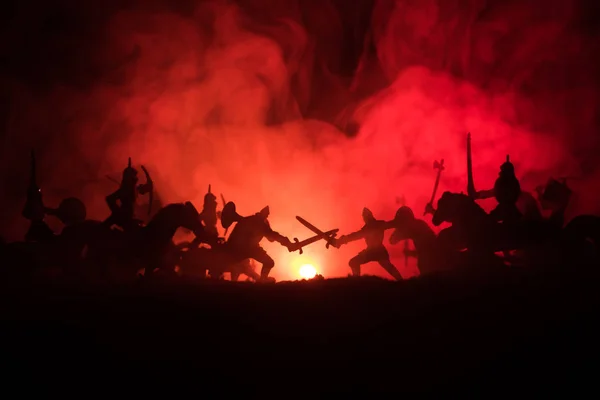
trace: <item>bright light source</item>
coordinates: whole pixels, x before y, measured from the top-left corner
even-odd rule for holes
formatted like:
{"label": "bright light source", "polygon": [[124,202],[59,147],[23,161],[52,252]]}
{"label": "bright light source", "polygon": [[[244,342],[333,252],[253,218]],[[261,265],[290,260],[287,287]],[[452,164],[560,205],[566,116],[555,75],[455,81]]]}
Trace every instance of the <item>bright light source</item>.
{"label": "bright light source", "polygon": [[314,278],[317,274],[317,272],[314,266],[310,264],[305,264],[300,267],[299,272],[300,276],[305,279],[310,279]]}

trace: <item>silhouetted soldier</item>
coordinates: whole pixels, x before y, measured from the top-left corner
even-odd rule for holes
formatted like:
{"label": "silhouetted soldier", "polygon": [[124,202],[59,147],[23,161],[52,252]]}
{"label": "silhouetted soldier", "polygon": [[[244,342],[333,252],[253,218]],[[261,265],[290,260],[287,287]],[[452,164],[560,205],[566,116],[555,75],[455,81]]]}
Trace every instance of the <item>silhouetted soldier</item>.
{"label": "silhouetted soldier", "polygon": [[54,233],[44,220],[46,215],[46,209],[44,206],[42,192],[40,188],[38,187],[36,177],[36,161],[34,151],[31,152],[30,167],[30,180],[27,195],[26,203],[22,212],[23,217],[24,217],[30,221],[30,226],[25,236],[25,241],[30,242],[37,242],[46,241],[54,238]]}
{"label": "silhouetted soldier", "polygon": [[131,158],[129,158],[128,167],[124,169],[120,186],[115,192],[106,197],[106,202],[112,213],[105,222],[110,226],[117,225],[126,231],[140,226],[142,221],[134,219],[134,211],[138,193],[143,194],[150,193],[152,189],[150,181],[145,184],[138,185],[138,173],[136,169],[132,168],[131,163]]}
{"label": "silhouetted soldier", "polygon": [[95,225],[95,221],[91,221],[90,227],[86,227],[86,220],[87,212],[85,204],[79,199],[74,197],[70,197],[62,200],[57,208],[46,208],[45,210],[48,215],[57,217],[64,225],[60,235],[58,237],[59,241],[58,243],[62,252],[61,258],[65,264],[64,267],[71,269],[77,266],[82,259],[82,254],[92,230]]}
{"label": "silhouetted soldier", "polygon": [[522,215],[518,208],[517,204],[521,196],[521,191],[520,184],[515,174],[514,166],[510,161],[507,155],[505,163],[501,164],[499,176],[495,182],[493,189],[477,192],[477,199],[484,199],[494,197],[499,204],[489,213],[497,222],[514,222],[522,219]]}
{"label": "silhouetted soldier", "polygon": [[550,210],[549,222],[553,224],[554,226],[562,228],[564,224],[564,216],[572,195],[572,190],[566,185],[566,178],[560,181],[552,178],[550,178],[545,186],[538,189],[538,194],[541,205],[544,210]]}
{"label": "silhouetted soldier", "polygon": [[200,217],[203,224],[206,232],[216,237],[218,236],[217,223],[217,199],[215,195],[211,192],[211,185],[209,185],[208,190],[204,197],[203,209],[200,214]]}
{"label": "silhouetted soldier", "polygon": [[515,174],[514,166],[510,161],[509,155],[506,158],[506,162],[501,165],[499,176],[496,181],[494,187],[494,195],[499,205],[490,213],[496,221],[505,221],[510,222],[518,220],[522,217],[521,212],[518,210],[517,203],[521,194],[520,184]]}
{"label": "silhouetted soldier", "polygon": [[364,239],[368,247],[349,261],[349,265],[354,276],[360,276],[362,265],[371,262],[378,262],[395,280],[401,280],[402,276],[394,265],[390,262],[389,253],[383,244],[384,234],[385,230],[393,228],[393,221],[389,222],[375,219],[370,209],[364,208],[362,214],[365,225],[359,231],[346,235],[344,235],[337,239],[332,239],[331,242],[337,247],[357,240]]}
{"label": "silhouetted soldier", "polygon": [[443,257],[436,245],[437,237],[435,233],[425,221],[415,218],[413,211],[409,207],[403,206],[397,210],[394,220],[395,230],[389,240],[390,244],[394,245],[404,240],[411,239],[414,244],[415,250],[409,251],[408,255],[413,256],[417,258],[417,265],[421,274],[426,274],[438,271],[444,268],[444,262]]}
{"label": "silhouetted soldier", "polygon": [[233,256],[235,261],[239,262],[249,258],[253,259],[262,264],[261,275],[261,280],[265,281],[269,280],[269,273],[275,264],[273,260],[260,245],[260,243],[264,237],[271,242],[278,242],[289,250],[292,245],[291,241],[286,237],[271,229],[268,219],[270,211],[268,206],[264,207],[261,211],[251,216],[243,217],[237,214],[234,202],[228,202],[223,209],[221,217],[221,221],[223,228],[228,229],[235,221],[237,223],[225,244],[225,249]]}

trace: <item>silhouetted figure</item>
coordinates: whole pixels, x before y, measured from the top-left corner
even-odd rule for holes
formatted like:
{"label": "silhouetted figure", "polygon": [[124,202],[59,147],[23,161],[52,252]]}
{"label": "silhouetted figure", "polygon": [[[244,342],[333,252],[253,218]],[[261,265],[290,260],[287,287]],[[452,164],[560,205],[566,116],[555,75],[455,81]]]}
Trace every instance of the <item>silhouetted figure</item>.
{"label": "silhouetted figure", "polygon": [[517,207],[518,207],[522,215],[524,220],[533,221],[539,221],[543,220],[543,216],[540,209],[538,202],[532,194],[526,191],[521,191],[521,194],[517,203]]}
{"label": "silhouetted figure", "polygon": [[508,155],[505,162],[501,166],[499,176],[496,181],[492,190],[484,190],[476,193],[472,198],[477,199],[486,199],[491,197],[495,198],[498,204],[489,214],[498,222],[513,222],[521,220],[523,216],[517,205],[521,197],[521,191],[520,184],[515,174],[514,167],[510,160]]}
{"label": "silhouetted figure", "polygon": [[22,212],[23,217],[24,217],[30,221],[30,226],[25,236],[25,242],[41,242],[53,239],[54,237],[54,233],[44,220],[46,215],[46,211],[43,200],[42,192],[37,184],[36,173],[36,161],[34,151],[31,152],[30,167],[30,178],[27,195],[26,203]]}
{"label": "silhouetted figure", "polygon": [[[202,211],[199,215],[200,220],[203,224],[206,235],[202,242],[215,246],[223,242],[223,238],[219,238],[217,227],[218,212],[217,214],[217,203],[216,196],[211,191],[211,186],[209,185],[208,191],[204,198],[203,207]],[[197,238],[190,244],[190,248],[197,247],[201,242],[199,238]],[[207,237],[211,238],[208,241]]]}
{"label": "silhouetted figure", "polygon": [[437,237],[435,233],[425,221],[415,218],[413,211],[408,206],[403,206],[397,210],[394,220],[395,229],[389,240],[390,244],[394,245],[402,241],[409,239],[413,241],[415,249],[413,251],[407,250],[409,255],[417,258],[417,265],[421,274],[429,274],[444,269],[445,263],[443,254],[437,246]]}
{"label": "silhouetted figure", "polygon": [[275,262],[260,245],[260,243],[264,237],[271,242],[275,241],[279,243],[290,250],[292,243],[288,238],[271,229],[268,219],[270,211],[268,206],[264,207],[261,211],[253,215],[245,217],[240,216],[236,211],[236,205],[232,202],[228,202],[223,209],[221,217],[221,221],[223,228],[227,229],[235,222],[237,222],[225,245],[228,252],[233,255],[235,262],[239,262],[246,259],[252,259],[262,264],[260,277],[262,281],[268,280],[270,271],[274,267]]}
{"label": "silhouetted figure", "polygon": [[152,184],[150,180],[144,184],[138,185],[138,171],[131,166],[131,158],[129,158],[127,168],[124,169],[120,186],[115,192],[106,197],[106,201],[111,213],[111,214],[105,222],[110,226],[117,225],[125,231],[128,231],[141,225],[141,221],[134,218],[134,213],[136,201],[138,193],[143,195],[152,191]]}
{"label": "silhouetted figure", "polygon": [[45,208],[47,215],[56,217],[65,225],[58,237],[57,245],[60,249],[62,262],[66,265],[63,267],[72,273],[82,260],[84,249],[90,236],[97,225],[97,221],[86,221],[87,213],[85,204],[79,199],[74,197],[70,197],[62,200],[57,208]]}
{"label": "silhouetted figure", "polygon": [[211,185],[209,185],[208,190],[204,197],[203,208],[200,214],[200,218],[204,225],[205,231],[209,234],[214,236],[218,236],[217,223],[217,199],[215,195],[211,192]]}
{"label": "silhouetted figure", "polygon": [[521,219],[522,216],[517,207],[517,202],[519,199],[521,192],[520,184],[515,174],[514,166],[510,161],[509,156],[506,156],[506,162],[501,165],[499,176],[494,185],[494,196],[498,203],[497,207],[489,213],[496,221],[503,222],[511,222]]}
{"label": "silhouetted figure", "polygon": [[171,250],[175,248],[173,244],[172,239],[178,229],[182,227],[192,231],[199,240],[204,241],[212,241],[212,236],[206,232],[200,221],[199,214],[194,205],[190,202],[184,203],[176,203],[170,204],[161,209],[147,225],[141,229],[136,256],[144,262],[145,266],[145,276],[147,277],[151,275],[155,269],[163,269],[167,266],[171,266],[168,260],[168,256]]}
{"label": "silhouetted figure", "polygon": [[469,196],[461,193],[444,192],[438,201],[437,209],[433,210],[432,224],[439,227],[444,221],[453,225],[441,231],[438,236],[438,244],[447,253],[468,249],[475,258],[483,260],[501,250],[511,250],[503,248],[505,237],[500,225]]}
{"label": "silhouetted figure", "polygon": [[358,240],[364,239],[367,245],[367,248],[351,259],[349,263],[353,276],[360,276],[361,272],[361,266],[370,262],[378,262],[395,280],[402,280],[402,276],[395,266],[391,263],[388,252],[383,244],[384,234],[386,230],[394,227],[392,222],[377,220],[369,209],[363,208],[362,217],[365,224],[359,231],[332,240],[336,247]]}
{"label": "silhouetted figure", "polygon": [[538,188],[538,194],[541,206],[545,210],[550,210],[549,222],[558,227],[563,227],[565,220],[565,213],[570,201],[572,194],[572,192],[566,183],[566,180],[559,181],[551,177],[543,188]]}

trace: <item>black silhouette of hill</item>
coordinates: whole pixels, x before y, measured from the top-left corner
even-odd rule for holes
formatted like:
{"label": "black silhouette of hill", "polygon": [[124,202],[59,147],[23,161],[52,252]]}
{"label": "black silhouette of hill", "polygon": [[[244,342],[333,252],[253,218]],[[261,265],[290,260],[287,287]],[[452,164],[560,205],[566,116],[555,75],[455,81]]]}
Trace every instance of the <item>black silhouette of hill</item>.
{"label": "black silhouette of hill", "polygon": [[511,270],[485,274],[456,274],[394,282],[371,277],[258,285],[249,283],[205,282],[186,280],[143,282],[114,286],[59,282],[15,283],[4,282],[2,290],[2,354],[5,388],[16,386],[20,392],[62,393],[76,384],[87,386],[79,395],[106,390],[116,395],[124,384],[135,386],[137,395],[159,384],[175,383],[174,388],[191,387],[195,394],[217,397],[231,391],[247,395],[261,393],[280,398],[300,397],[305,392],[315,397],[331,392],[362,393],[389,392],[478,392],[486,395],[502,393],[521,394],[526,388],[536,393],[594,393],[596,379],[598,324],[598,292],[595,274],[584,277],[522,270]]}

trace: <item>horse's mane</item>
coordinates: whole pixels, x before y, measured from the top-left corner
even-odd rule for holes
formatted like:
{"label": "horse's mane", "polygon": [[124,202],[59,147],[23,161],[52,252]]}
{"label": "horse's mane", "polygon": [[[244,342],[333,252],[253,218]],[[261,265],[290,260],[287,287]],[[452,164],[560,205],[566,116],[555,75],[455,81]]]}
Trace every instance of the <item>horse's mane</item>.
{"label": "horse's mane", "polygon": [[480,205],[467,195],[463,193],[456,193],[446,192],[442,195],[445,197],[448,197],[450,201],[457,201],[460,208],[458,209],[462,212],[466,211],[469,216],[474,216],[487,219],[491,217],[489,215]]}
{"label": "horse's mane", "polygon": [[182,211],[185,207],[185,203],[170,203],[158,210],[153,217],[147,224],[148,227],[152,226],[161,225],[170,219],[176,214]]}

